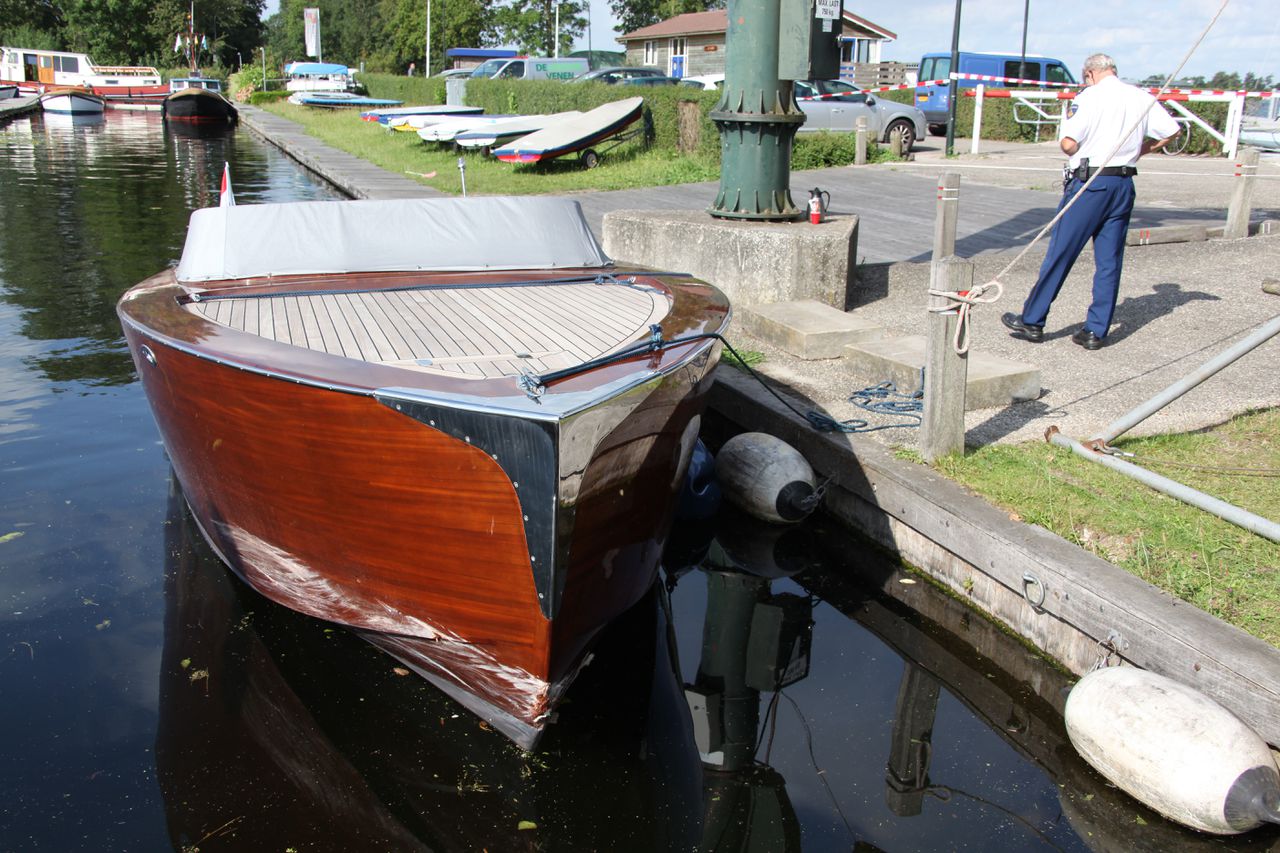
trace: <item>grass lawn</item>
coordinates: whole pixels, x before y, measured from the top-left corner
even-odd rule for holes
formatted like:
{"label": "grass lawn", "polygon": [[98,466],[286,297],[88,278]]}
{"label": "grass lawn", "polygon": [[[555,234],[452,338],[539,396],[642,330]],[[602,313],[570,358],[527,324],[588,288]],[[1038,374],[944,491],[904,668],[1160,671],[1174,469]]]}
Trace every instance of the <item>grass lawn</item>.
{"label": "grass lawn", "polygon": [[588,190],[611,190],[719,180],[719,161],[642,148],[637,139],[601,154],[600,166],[587,170],[573,154],[541,164],[508,164],[472,151],[461,155],[451,147],[424,143],[415,133],[390,131],[380,124],[361,120],[356,110],[321,110],[281,102],[262,106],[267,110],[302,125],[309,134],[338,149],[443,192],[460,195],[462,178],[457,164],[460,156],[465,160],[467,191],[478,194],[538,194]]}
{"label": "grass lawn", "polygon": [[[972,489],[1024,522],[1040,525],[1157,586],[1274,645],[1280,646],[1280,545],[1157,492],[1133,480],[1049,444],[994,445],[937,463],[938,471]],[[1119,440],[1114,446],[1135,456],[1129,461],[1269,519],[1280,520],[1280,409],[1245,414],[1217,427],[1191,433]]]}

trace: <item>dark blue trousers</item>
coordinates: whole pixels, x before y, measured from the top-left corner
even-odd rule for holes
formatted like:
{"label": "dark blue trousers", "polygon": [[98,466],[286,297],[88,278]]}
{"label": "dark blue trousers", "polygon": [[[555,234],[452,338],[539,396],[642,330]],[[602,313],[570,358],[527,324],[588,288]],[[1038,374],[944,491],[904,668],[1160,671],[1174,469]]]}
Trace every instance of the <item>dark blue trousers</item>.
{"label": "dark blue trousers", "polygon": [[[1042,264],[1038,279],[1025,301],[1021,316],[1024,324],[1043,327],[1052,303],[1086,243],[1093,239],[1096,270],[1093,285],[1093,296],[1084,327],[1100,338],[1106,338],[1116,304],[1128,225],[1135,198],[1132,177],[1099,177],[1052,230],[1047,254]],[[1083,182],[1073,179],[1065,190],[1059,209],[1080,192]]]}

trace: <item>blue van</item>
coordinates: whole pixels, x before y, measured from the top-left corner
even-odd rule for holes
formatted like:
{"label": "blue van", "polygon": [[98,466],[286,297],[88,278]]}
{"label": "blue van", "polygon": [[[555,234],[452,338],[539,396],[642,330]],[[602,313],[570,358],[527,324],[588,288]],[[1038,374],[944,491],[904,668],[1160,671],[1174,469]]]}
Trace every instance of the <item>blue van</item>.
{"label": "blue van", "polygon": [[[1028,54],[1024,61],[1020,54],[960,52],[958,56],[958,73],[985,75],[1019,79],[1029,79],[1055,83],[1073,83],[1077,82],[1062,61],[1053,58]],[[917,86],[916,105],[924,114],[931,133],[938,135],[944,134],[948,115],[948,84],[924,86]],[[917,79],[922,82],[948,79],[951,69],[951,52],[927,53],[921,61]],[[980,81],[962,79],[957,81],[959,87],[975,87]]]}

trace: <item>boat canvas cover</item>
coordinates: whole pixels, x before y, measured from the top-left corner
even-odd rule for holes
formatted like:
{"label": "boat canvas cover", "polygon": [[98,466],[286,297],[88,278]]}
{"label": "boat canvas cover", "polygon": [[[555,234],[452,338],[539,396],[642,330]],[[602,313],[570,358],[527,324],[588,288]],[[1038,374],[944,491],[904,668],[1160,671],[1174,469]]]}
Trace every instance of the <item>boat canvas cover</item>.
{"label": "boat canvas cover", "polygon": [[333,76],[337,75],[344,76],[349,76],[350,70],[348,66],[339,64],[314,62],[292,62],[283,69],[286,74],[298,76]]}
{"label": "boat canvas cover", "polygon": [[197,210],[191,216],[186,242],[176,275],[180,282],[216,281],[270,276],[418,270],[457,271],[605,267],[611,264],[586,223],[578,202],[566,198],[497,197],[461,199],[322,201],[216,207]]}

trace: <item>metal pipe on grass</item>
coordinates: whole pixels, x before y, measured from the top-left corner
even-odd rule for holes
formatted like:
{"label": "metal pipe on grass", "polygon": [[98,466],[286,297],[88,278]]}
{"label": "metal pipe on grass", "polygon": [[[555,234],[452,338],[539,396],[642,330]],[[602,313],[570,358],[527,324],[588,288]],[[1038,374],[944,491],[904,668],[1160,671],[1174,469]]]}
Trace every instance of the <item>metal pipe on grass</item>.
{"label": "metal pipe on grass", "polygon": [[1100,464],[1190,505],[1198,508],[1275,542],[1280,542],[1280,524],[1260,516],[1128,462],[1107,454],[1096,451],[1079,442],[1064,435],[1055,427],[1051,427],[1046,433],[1046,438],[1051,444],[1069,449],[1078,456]]}
{"label": "metal pipe on grass", "polygon": [[1280,314],[1256,328],[1254,332],[1150,399],[1119,418],[1093,438],[1109,443],[1141,422],[1174,400],[1182,396],[1233,362],[1280,333]]}

